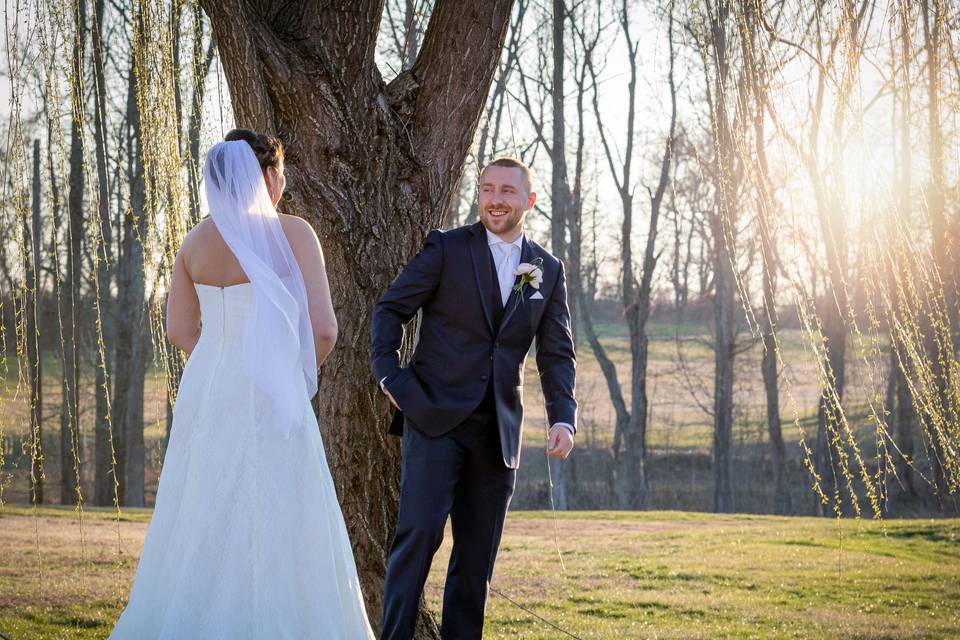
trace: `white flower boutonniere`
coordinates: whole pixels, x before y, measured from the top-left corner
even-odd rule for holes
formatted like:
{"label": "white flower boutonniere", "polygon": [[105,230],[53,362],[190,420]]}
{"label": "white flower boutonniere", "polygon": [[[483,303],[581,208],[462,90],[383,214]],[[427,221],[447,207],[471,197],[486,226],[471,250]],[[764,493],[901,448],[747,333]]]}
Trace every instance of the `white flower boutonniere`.
{"label": "white flower boutonniere", "polygon": [[541,257],[537,257],[532,263],[520,263],[513,274],[517,277],[517,281],[512,290],[521,295],[521,303],[523,300],[522,293],[524,287],[528,285],[538,290],[543,280],[543,272],[542,268],[543,260]]}

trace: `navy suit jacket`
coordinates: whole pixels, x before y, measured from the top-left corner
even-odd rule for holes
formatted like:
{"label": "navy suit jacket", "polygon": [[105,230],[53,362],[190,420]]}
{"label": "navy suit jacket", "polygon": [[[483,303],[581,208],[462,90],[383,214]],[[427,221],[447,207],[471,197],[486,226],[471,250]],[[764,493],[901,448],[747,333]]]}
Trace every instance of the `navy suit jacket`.
{"label": "navy suit jacket", "polygon": [[[492,379],[504,463],[509,469],[518,467],[522,433],[524,364],[531,345],[536,339],[536,360],[550,425],[566,422],[576,430],[576,403],[574,396],[576,365],[562,263],[538,244],[524,239],[520,263],[542,259],[543,279],[537,299],[531,299],[538,291],[528,284],[519,295],[513,291],[504,308],[499,328],[494,326],[492,296],[496,283],[491,269],[487,236],[482,222],[448,231],[432,230],[426,238],[424,247],[407,265],[373,310],[371,351],[373,372],[394,398],[400,408],[391,425],[391,433],[401,435],[404,419],[427,436],[439,436],[453,429],[478,408]],[[399,351],[403,335],[403,325],[423,310],[418,341],[409,365],[401,368]]]}

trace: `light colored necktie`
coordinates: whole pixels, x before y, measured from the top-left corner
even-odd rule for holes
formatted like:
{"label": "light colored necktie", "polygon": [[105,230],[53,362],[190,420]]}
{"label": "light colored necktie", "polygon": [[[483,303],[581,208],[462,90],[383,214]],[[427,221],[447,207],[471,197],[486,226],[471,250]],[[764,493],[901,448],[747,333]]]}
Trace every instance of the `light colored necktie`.
{"label": "light colored necktie", "polygon": [[500,287],[502,302],[505,307],[515,278],[511,259],[513,251],[515,247],[511,244],[501,242],[495,245],[500,255],[500,259],[498,260],[497,271]]}

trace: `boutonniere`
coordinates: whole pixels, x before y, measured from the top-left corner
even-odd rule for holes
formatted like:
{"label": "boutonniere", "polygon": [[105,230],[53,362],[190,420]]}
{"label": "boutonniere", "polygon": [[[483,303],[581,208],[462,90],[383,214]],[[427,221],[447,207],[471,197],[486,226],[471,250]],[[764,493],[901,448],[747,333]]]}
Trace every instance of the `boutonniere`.
{"label": "boutonniere", "polygon": [[517,276],[517,281],[512,290],[521,295],[520,300],[523,302],[522,292],[524,287],[528,285],[538,290],[543,280],[543,272],[542,267],[543,261],[542,257],[538,257],[530,263],[520,263],[515,270],[514,275]]}

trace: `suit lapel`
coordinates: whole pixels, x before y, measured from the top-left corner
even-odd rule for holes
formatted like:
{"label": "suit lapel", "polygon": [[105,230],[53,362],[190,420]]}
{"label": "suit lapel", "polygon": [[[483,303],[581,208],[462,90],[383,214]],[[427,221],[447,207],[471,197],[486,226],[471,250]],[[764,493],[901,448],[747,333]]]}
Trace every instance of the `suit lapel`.
{"label": "suit lapel", "polygon": [[471,230],[473,236],[469,244],[475,276],[483,310],[488,326],[493,334],[497,333],[492,320],[493,316],[490,306],[493,284],[491,270],[489,264],[489,249],[486,234],[482,223],[476,223]]}
{"label": "suit lapel", "polygon": [[[514,291],[512,291],[507,303],[503,318],[500,325],[500,331],[502,332],[504,328],[508,323],[521,303],[521,299],[527,297],[530,287],[525,285],[519,294]],[[524,235],[521,250],[520,263],[530,263],[535,258],[532,247]]]}

